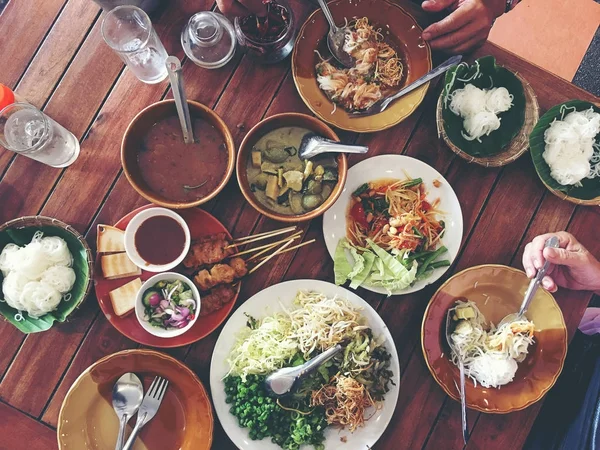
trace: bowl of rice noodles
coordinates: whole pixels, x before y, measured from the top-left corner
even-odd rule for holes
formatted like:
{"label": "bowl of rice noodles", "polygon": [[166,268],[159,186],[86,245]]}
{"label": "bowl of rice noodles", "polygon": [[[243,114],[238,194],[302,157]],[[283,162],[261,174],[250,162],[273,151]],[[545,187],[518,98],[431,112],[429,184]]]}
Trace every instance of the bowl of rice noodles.
{"label": "bowl of rice noodles", "polygon": [[[505,369],[507,364],[498,364],[500,350],[494,354],[488,350],[478,364],[469,367],[473,372],[466,378],[466,401],[469,408],[488,413],[507,413],[524,409],[541,399],[555,383],[562,369],[565,360],[568,342],[567,330],[561,310],[551,294],[539,288],[526,314],[531,330],[527,338],[529,345],[520,348],[521,354],[517,361],[510,363],[516,366],[516,372]],[[435,380],[451,398],[460,401],[455,382],[459,383],[459,369],[453,361],[453,353],[446,342],[445,327],[447,311],[459,305],[469,303],[480,317],[481,331],[497,339],[496,326],[507,314],[518,311],[529,282],[524,272],[511,267],[500,265],[482,265],[466,269],[447,280],[432,297],[426,310],[422,324],[422,348],[426,363]],[[512,335],[502,347],[508,355],[520,344]]]}
{"label": "bowl of rice noodles", "polygon": [[556,196],[576,204],[600,206],[600,105],[580,100],[571,100],[551,108],[542,116],[532,132],[529,139],[531,156],[537,173],[544,185]]}
{"label": "bowl of rice noodles", "polygon": [[41,216],[25,216],[7,222],[0,226],[0,315],[25,334],[45,331],[51,328],[55,322],[64,322],[82,303],[89,293],[92,286],[93,266],[92,252],[82,235],[69,225],[53,218]]}
{"label": "bowl of rice noodles", "polygon": [[493,56],[484,56],[470,64],[463,62],[446,73],[442,92],[437,102],[436,117],[438,134],[451,150],[467,161],[487,167],[499,167],[514,161],[527,151],[529,135],[539,119],[539,106],[534,91],[526,80],[519,74],[497,64]]}

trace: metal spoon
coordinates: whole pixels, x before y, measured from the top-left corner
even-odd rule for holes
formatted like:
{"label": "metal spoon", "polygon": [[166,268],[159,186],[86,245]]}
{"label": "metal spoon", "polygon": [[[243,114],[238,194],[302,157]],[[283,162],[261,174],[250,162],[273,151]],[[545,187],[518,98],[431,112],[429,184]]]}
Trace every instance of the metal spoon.
{"label": "metal spoon", "polygon": [[363,154],[368,152],[368,147],[364,146],[343,144],[333,141],[312,133],[307,133],[302,139],[298,153],[299,159],[309,159],[323,153],[352,153]]}
{"label": "metal spoon", "polygon": [[120,422],[120,426],[115,448],[115,450],[121,450],[124,442],[124,434],[127,423],[132,416],[136,413],[141,404],[143,397],[143,386],[141,380],[133,373],[126,373],[118,379],[113,388],[112,395],[112,404]]}
{"label": "metal spoon", "polygon": [[347,68],[350,68],[354,66],[354,58],[346,52],[343,49],[346,34],[345,27],[339,28],[336,24],[325,0],[317,0],[330,26],[330,29],[327,36],[327,45],[333,57],[343,66]]}
{"label": "metal spoon", "polygon": [[166,65],[176,105],[178,115],[182,129],[185,144],[195,143],[193,130],[189,108],[185,91],[184,81],[181,72],[181,62],[176,56],[169,56],[166,60]]}
{"label": "metal spoon", "polygon": [[460,393],[461,407],[461,416],[463,439],[466,446],[469,438],[467,421],[466,410],[465,376],[464,362],[451,337],[453,329],[453,324],[452,315],[454,312],[455,308],[450,308],[447,313],[445,333],[447,342],[451,350],[458,356],[460,375],[460,389],[456,386]]}
{"label": "metal spoon", "polygon": [[366,109],[352,112],[349,116],[355,118],[376,114],[382,112],[395,100],[411,92],[415,89],[444,73],[462,60],[462,55],[458,55],[450,58],[423,76],[394,94],[378,101]]}
{"label": "metal spoon", "polygon": [[265,387],[268,393],[276,397],[283,396],[292,392],[297,387],[301,380],[311,373],[324,363],[342,351],[343,347],[338,344],[310,360],[299,366],[283,368],[276,371],[269,375],[265,380]]}
{"label": "metal spoon", "polygon": [[[497,326],[499,329],[503,324],[514,322],[523,318],[541,282],[551,265],[550,261],[545,261],[543,267],[537,272],[536,276],[531,280],[523,299],[519,312],[510,314],[504,317]],[[555,235],[545,241],[545,248],[557,248],[559,245],[559,239]]]}

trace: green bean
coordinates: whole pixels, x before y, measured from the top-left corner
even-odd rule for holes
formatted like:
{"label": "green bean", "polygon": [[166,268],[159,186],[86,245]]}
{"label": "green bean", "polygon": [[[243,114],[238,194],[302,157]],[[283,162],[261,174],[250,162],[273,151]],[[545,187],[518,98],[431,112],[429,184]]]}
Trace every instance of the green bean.
{"label": "green bean", "polygon": [[357,197],[359,196],[365,192],[369,190],[369,184],[367,183],[365,183],[361,185],[351,194],[355,197]]}
{"label": "green bean", "polygon": [[402,187],[406,188],[420,185],[423,182],[421,178],[417,178],[408,181],[402,184]]}

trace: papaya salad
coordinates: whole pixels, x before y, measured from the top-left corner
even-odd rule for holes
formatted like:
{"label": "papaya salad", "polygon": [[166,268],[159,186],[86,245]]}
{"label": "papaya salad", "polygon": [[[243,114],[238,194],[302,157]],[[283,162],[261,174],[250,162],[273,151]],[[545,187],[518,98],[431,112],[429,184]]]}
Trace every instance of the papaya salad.
{"label": "papaya salad", "polygon": [[473,302],[458,300],[455,305],[452,318],[455,324],[451,337],[455,347],[451,353],[452,361],[457,366],[461,358],[465,368],[465,374],[473,380],[475,387],[478,383],[487,388],[498,388],[509,383],[513,380],[518,368],[518,363],[523,362],[527,355],[529,346],[534,343],[534,323],[525,318],[504,324],[498,328],[490,323],[490,329],[486,331],[486,319]]}
{"label": "papaya salad", "polygon": [[[429,201],[422,178],[407,178],[403,180],[385,179],[371,181],[360,186],[352,193],[350,203],[346,215],[346,237],[340,240],[335,251],[334,260],[335,281],[339,286],[350,279],[350,287],[354,289],[362,285],[382,287],[390,294],[394,291],[407,288],[417,281],[428,277],[435,268],[450,266],[451,261],[439,258],[448,251],[441,241],[446,227],[444,221],[439,218],[443,214],[438,208],[439,199]],[[346,249],[350,252],[352,263],[347,258]]]}
{"label": "papaya salad", "polygon": [[[236,342],[227,360],[230,368],[224,379],[226,401],[230,406],[230,413],[238,419],[240,427],[247,428],[251,439],[256,440],[267,438],[285,450],[297,450],[303,445],[311,445],[318,450],[324,449],[325,431],[328,427],[348,428],[351,432],[364,425],[383,402],[385,395],[394,383],[390,355],[379,336],[375,336],[357,306],[340,297],[331,298],[317,292],[298,291],[292,308],[282,307],[283,311],[258,319],[248,316],[247,326],[236,336]],[[344,346],[344,350],[303,380],[299,388],[289,395],[278,398],[270,397],[264,386],[264,379],[276,369],[299,365],[337,344]]]}
{"label": "papaya salad", "polygon": [[374,27],[367,18],[363,17],[352,21],[345,26],[346,33],[343,50],[355,60],[355,66],[349,69],[341,69],[330,63],[330,59],[323,59],[317,50],[316,52],[320,60],[316,65],[317,79],[319,86],[333,103],[341,106],[349,111],[360,110],[368,108],[400,84],[404,70],[402,62],[396,51],[385,41],[381,30]]}

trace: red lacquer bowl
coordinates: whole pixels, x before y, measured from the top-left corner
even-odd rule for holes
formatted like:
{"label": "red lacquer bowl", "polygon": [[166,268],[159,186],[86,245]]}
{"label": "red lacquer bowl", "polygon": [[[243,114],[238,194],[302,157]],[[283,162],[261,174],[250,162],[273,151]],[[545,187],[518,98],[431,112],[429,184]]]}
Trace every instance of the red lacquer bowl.
{"label": "red lacquer bowl", "polygon": [[[237,285],[237,292],[234,298],[221,309],[206,316],[199,317],[194,326],[182,335],[171,338],[162,338],[152,335],[142,328],[133,312],[124,317],[118,317],[114,312],[109,296],[109,292],[125,284],[136,277],[132,277],[113,280],[106,280],[102,275],[99,255],[97,255],[95,272],[94,276],[96,296],[100,306],[107,319],[117,330],[130,339],[143,345],[164,348],[168,348],[184,346],[195,342],[207,336],[221,325],[229,315],[238,297],[241,285],[239,281]],[[205,236],[225,232],[230,239],[231,237],[227,229],[212,215],[201,209],[195,208],[177,211],[189,226],[192,241]],[[117,222],[114,227],[124,230],[129,222],[137,213],[155,205],[146,205],[131,212]],[[156,273],[142,271],[141,280],[145,281]],[[177,266],[173,271],[184,273],[183,266]]]}

